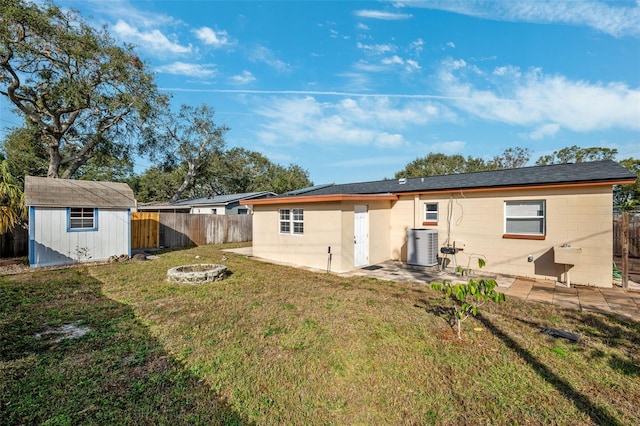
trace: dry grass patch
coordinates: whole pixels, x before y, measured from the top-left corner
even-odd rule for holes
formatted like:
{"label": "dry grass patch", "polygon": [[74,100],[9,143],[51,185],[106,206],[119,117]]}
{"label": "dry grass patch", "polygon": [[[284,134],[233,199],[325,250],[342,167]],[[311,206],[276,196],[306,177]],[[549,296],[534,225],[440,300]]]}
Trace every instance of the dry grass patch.
{"label": "dry grass patch", "polygon": [[[100,288],[93,297],[125,309],[136,318],[132,330],[120,329],[118,335],[135,342],[141,333],[161,347],[172,374],[187,374],[224,402],[236,420],[268,424],[465,424],[470,423],[633,424],[640,414],[640,372],[639,362],[640,325],[602,315],[560,310],[551,306],[510,301],[496,306],[486,305],[481,317],[463,323],[464,340],[458,342],[445,314],[449,303],[425,285],[387,282],[368,278],[348,278],[263,263],[239,255],[227,254],[225,263],[232,273],[225,281],[197,286],[166,283],[166,269],[189,263],[220,263],[223,255],[219,246],[205,246],[159,255],[161,260],[94,267],[82,272]],[[539,332],[542,327],[560,328],[582,334],[578,344],[551,338]],[[21,277],[4,277],[3,285],[18,285]],[[145,376],[154,364],[144,364],[137,372]]]}

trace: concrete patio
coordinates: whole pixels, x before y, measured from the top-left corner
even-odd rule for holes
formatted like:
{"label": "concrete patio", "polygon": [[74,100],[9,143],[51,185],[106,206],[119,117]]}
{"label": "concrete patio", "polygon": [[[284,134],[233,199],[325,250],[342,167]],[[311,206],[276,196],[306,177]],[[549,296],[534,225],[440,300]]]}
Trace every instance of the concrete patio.
{"label": "concrete patio", "polygon": [[[569,288],[565,284],[547,280],[538,280],[512,276],[475,274],[470,278],[477,278],[482,277],[495,279],[498,284],[499,290],[509,298],[521,299],[531,302],[552,304],[563,308],[618,315],[623,318],[640,321],[640,284],[630,281],[630,289],[624,291],[621,287],[603,288],[577,285]],[[344,274],[351,276],[371,276],[380,279],[401,282],[422,282],[427,283],[447,280],[453,283],[466,283],[470,277],[456,275],[452,270],[438,271],[437,267],[423,267],[407,265],[397,261],[388,261],[380,264],[355,270]]]}

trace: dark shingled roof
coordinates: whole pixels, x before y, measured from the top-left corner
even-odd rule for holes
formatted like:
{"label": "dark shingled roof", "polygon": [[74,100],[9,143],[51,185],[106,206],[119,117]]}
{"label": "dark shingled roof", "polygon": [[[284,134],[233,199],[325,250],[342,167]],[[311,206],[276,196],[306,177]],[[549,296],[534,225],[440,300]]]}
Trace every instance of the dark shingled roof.
{"label": "dark shingled roof", "polygon": [[404,184],[399,179],[378,181],[332,185],[323,185],[302,190],[294,191],[294,194],[288,193],[276,198],[300,196],[312,196],[346,194],[374,194],[435,191],[446,190],[465,190],[483,188],[495,188],[567,184],[616,182],[636,179],[636,175],[614,161],[607,160],[593,162],[573,163],[539,166],[458,174],[406,179]]}

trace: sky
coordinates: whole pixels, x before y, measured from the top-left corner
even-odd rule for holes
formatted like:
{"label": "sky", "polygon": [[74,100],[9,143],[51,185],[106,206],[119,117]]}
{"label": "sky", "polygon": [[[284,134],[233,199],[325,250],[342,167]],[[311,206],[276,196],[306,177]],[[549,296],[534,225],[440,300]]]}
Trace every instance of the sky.
{"label": "sky", "polygon": [[[98,27],[106,24],[115,41],[133,44],[140,57],[154,71],[159,89],[172,96],[172,110],[183,104],[197,106],[205,103],[214,108],[216,124],[229,126],[225,139],[228,147],[239,147],[259,152],[279,165],[296,164],[307,170],[314,184],[358,182],[391,178],[411,161],[435,152],[491,159],[510,147],[529,148],[533,163],[539,157],[568,146],[616,148],[619,160],[640,157],[640,1],[545,1],[541,0],[395,1],[288,1],[54,0],[59,7],[77,9],[85,20]],[[10,104],[2,98],[1,137],[22,121],[9,113]],[[137,174],[150,165],[143,157],[136,160]]]}

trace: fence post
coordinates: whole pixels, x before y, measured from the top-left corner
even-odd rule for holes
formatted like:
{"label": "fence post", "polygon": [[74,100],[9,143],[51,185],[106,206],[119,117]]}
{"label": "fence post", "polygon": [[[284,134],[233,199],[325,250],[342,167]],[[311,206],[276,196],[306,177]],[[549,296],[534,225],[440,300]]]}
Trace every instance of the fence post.
{"label": "fence post", "polygon": [[623,211],[621,224],[622,230],[622,289],[628,289],[629,262],[629,248],[628,233],[629,229],[628,220],[628,213],[625,211]]}

